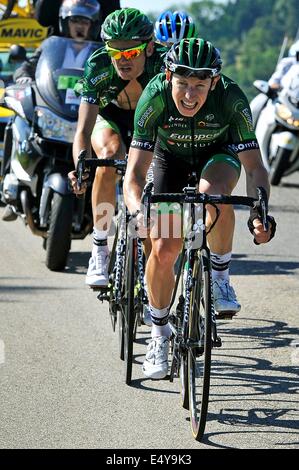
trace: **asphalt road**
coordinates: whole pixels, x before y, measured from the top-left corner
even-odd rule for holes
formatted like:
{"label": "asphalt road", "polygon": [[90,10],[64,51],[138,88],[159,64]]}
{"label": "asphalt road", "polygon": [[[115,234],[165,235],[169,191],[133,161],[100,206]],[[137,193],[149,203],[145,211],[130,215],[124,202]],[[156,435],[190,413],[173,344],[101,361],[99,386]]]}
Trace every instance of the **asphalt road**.
{"label": "asphalt road", "polygon": [[83,284],[91,246],[91,238],[73,242],[67,269],[61,273],[50,272],[45,266],[45,253],[40,239],[32,235],[20,220],[8,223],[0,221],[0,423],[0,448],[14,448],[191,449],[235,448],[240,449],[290,449],[299,447],[298,419],[299,313],[299,225],[298,220],[299,181],[298,173],[284,180],[284,186],[273,188],[270,208],[278,223],[277,235],[269,245],[257,247],[253,244],[246,227],[247,212],[237,209],[237,221],[231,279],[243,307],[236,320],[221,322],[220,331],[224,347],[213,352],[213,364],[209,412],[205,438],[202,443],[195,442],[191,435],[188,413],[181,407],[179,381],[152,381],[143,377],[141,367],[150,329],[143,326],[138,333],[132,387],[125,386],[123,378],[123,365],[118,356],[118,335],[112,332],[107,306],[98,301],[95,294]]}

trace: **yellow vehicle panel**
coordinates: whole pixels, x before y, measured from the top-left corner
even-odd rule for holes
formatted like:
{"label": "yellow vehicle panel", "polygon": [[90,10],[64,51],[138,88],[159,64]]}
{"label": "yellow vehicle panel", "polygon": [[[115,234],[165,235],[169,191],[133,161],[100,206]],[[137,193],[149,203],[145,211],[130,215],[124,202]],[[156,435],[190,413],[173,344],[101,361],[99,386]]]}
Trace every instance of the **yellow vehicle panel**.
{"label": "yellow vehicle panel", "polygon": [[17,44],[21,45],[25,47],[38,47],[43,40],[48,37],[48,28],[43,27],[39,24],[37,20],[33,18],[8,18],[10,19],[0,21],[0,48],[9,48],[13,44]]}

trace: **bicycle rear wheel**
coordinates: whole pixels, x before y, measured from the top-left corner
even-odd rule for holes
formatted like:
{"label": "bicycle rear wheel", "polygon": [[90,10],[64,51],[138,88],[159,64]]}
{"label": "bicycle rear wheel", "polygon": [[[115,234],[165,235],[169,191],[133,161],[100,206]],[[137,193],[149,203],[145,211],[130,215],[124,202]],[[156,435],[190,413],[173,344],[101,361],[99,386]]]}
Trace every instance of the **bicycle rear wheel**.
{"label": "bicycle rear wheel", "polygon": [[135,277],[135,246],[136,240],[132,238],[128,238],[127,245],[126,267],[125,274],[126,272],[125,287],[125,297],[126,301],[124,307],[123,328],[125,372],[125,383],[130,386],[132,374],[133,352],[134,331],[135,317],[135,301],[134,297]]}
{"label": "bicycle rear wheel", "polygon": [[195,260],[193,278],[197,280],[192,292],[189,322],[188,368],[189,400],[190,418],[192,433],[196,440],[201,440],[204,433],[207,417],[210,382],[211,359],[212,339],[211,335],[212,329],[212,307],[211,284],[211,273],[208,253],[205,249],[199,253],[200,259]]}
{"label": "bicycle rear wheel", "polygon": [[119,309],[117,313],[118,319],[117,318],[118,324],[118,328],[119,346],[119,355],[121,360],[125,360],[124,353],[124,312],[122,308],[120,309]]}

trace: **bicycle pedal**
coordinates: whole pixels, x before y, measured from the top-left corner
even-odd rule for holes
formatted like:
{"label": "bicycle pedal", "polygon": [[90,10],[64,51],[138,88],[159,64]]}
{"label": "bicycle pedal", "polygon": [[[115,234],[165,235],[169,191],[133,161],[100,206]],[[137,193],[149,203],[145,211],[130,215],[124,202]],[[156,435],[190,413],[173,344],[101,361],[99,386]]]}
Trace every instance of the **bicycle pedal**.
{"label": "bicycle pedal", "polygon": [[108,302],[110,299],[110,295],[108,293],[102,292],[97,295],[97,299],[103,302],[103,301],[107,300]]}
{"label": "bicycle pedal", "polygon": [[108,291],[110,288],[110,286],[108,285],[104,286],[90,286],[90,288],[94,291]]}
{"label": "bicycle pedal", "polygon": [[217,340],[213,340],[213,347],[218,348],[220,348],[222,345],[222,341],[220,337],[219,336],[215,339]]}

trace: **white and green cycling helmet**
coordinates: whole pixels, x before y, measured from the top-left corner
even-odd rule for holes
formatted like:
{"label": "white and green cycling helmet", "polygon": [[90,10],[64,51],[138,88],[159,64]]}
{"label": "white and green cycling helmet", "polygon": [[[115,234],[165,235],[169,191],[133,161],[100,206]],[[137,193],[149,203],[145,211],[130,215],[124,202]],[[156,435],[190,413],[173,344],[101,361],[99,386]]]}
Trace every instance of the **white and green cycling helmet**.
{"label": "white and green cycling helmet", "polygon": [[165,61],[166,69],[173,73],[175,73],[186,77],[195,76],[201,79],[212,78],[220,74],[222,61],[221,59],[219,50],[213,46],[210,42],[200,38],[186,38],[177,43],[172,46],[166,55]]}

